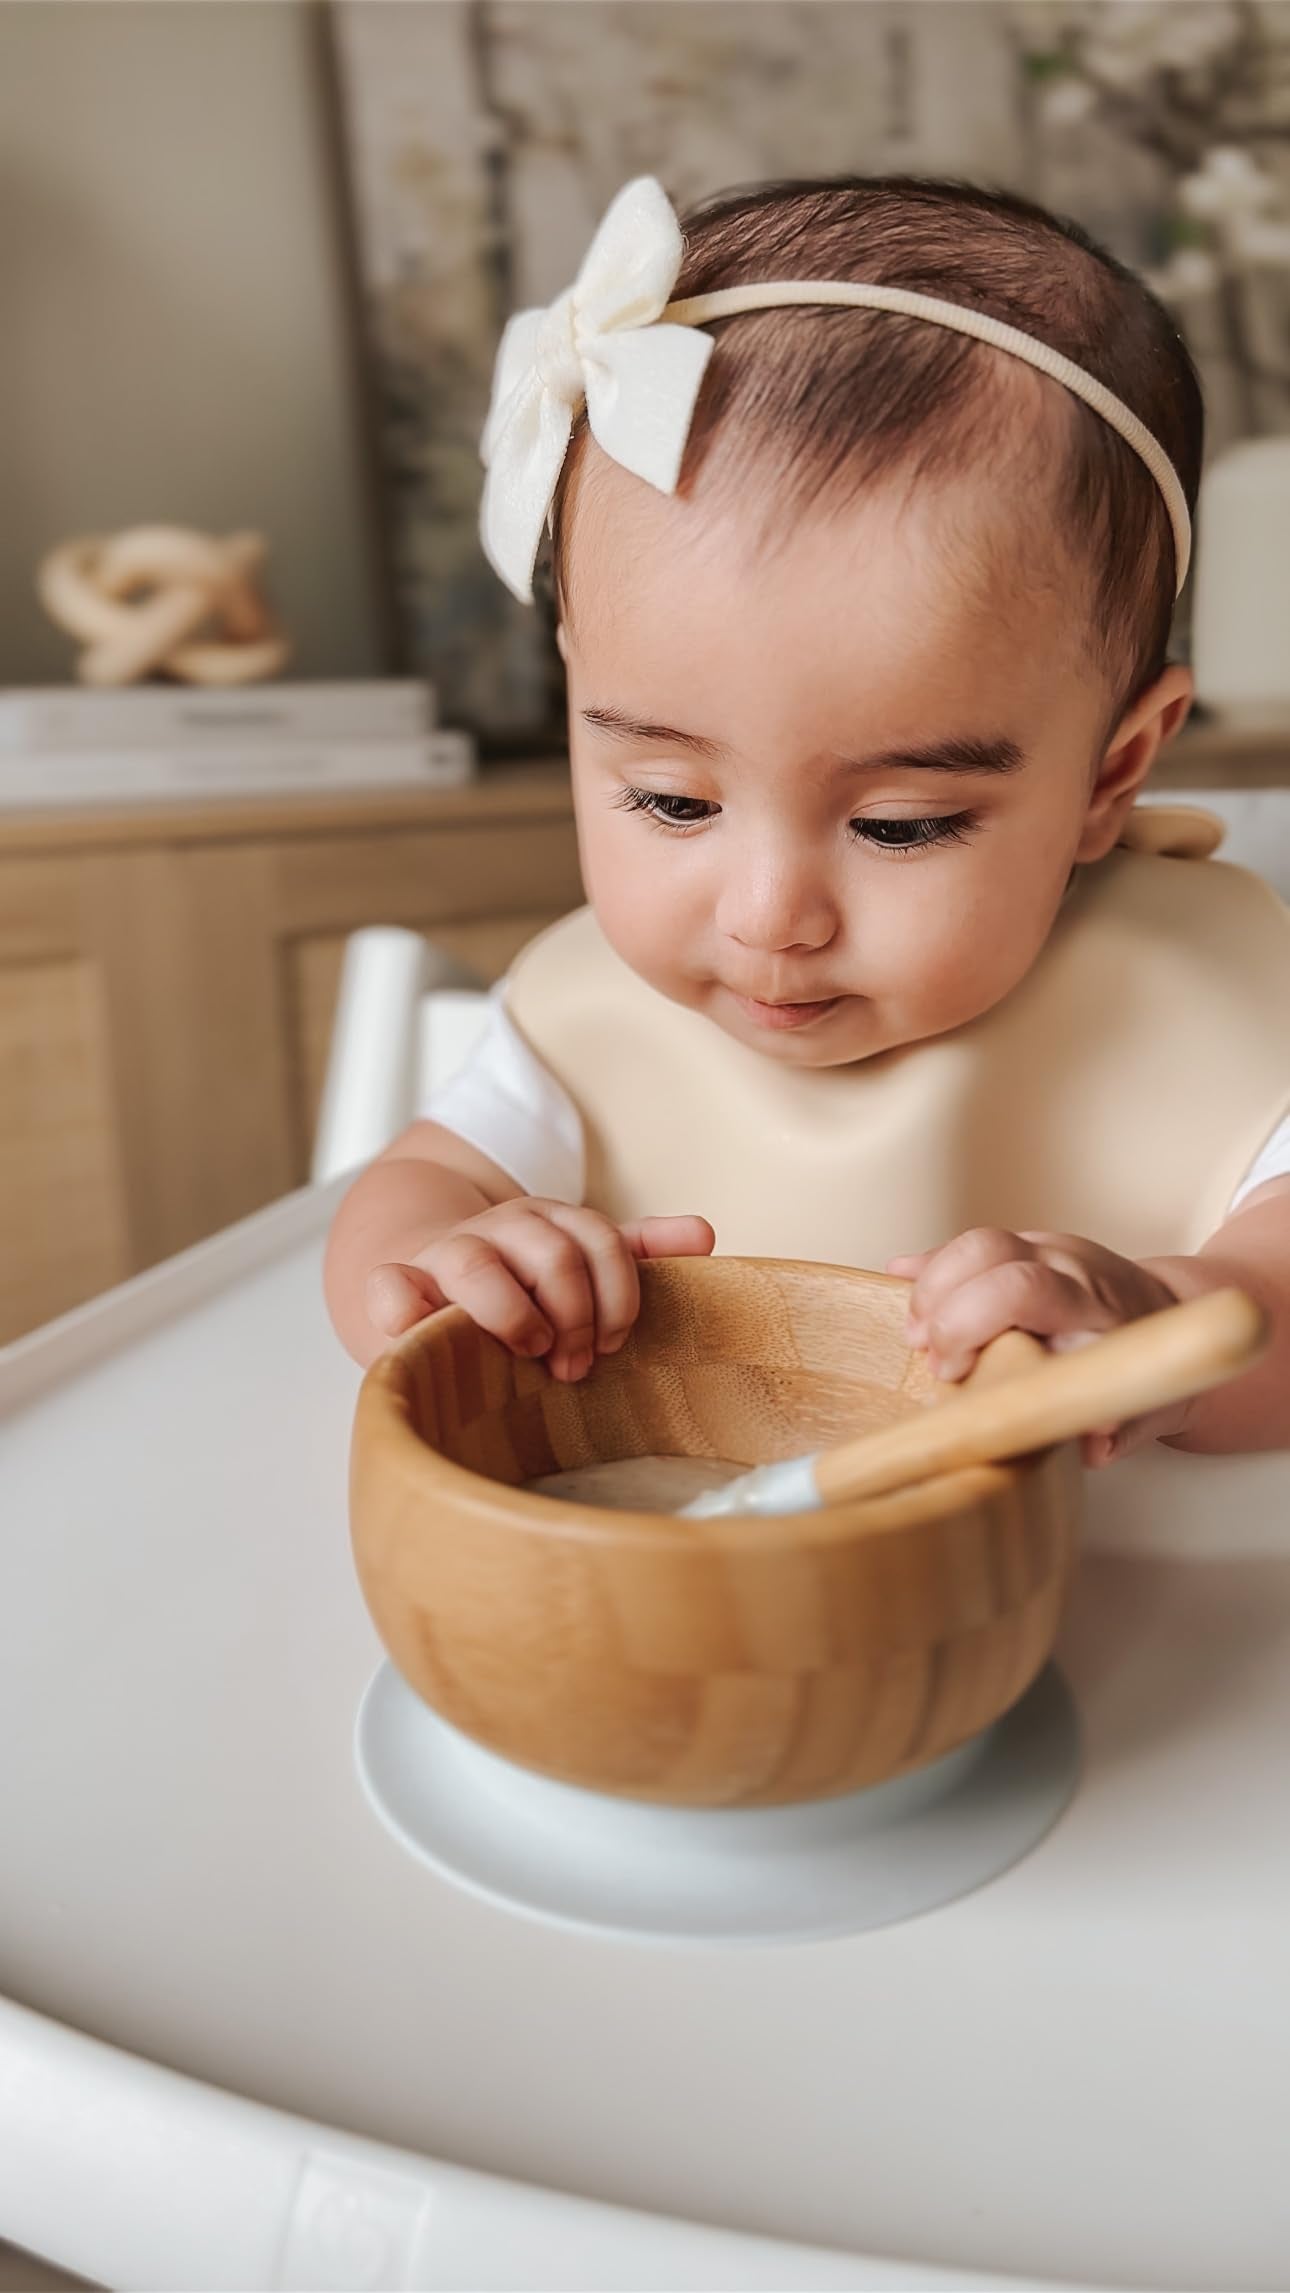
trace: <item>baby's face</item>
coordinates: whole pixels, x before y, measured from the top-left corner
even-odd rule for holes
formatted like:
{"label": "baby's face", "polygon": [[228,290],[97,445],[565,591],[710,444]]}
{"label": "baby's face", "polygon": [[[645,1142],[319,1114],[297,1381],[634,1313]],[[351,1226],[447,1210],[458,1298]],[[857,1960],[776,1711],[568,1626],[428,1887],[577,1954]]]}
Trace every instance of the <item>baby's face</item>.
{"label": "baby's face", "polygon": [[[974,491],[872,496],[827,520],[808,513],[766,553],[742,510],[660,495],[589,445],[570,510],[570,616],[561,637],[569,675],[571,756],[587,894],[613,947],[653,987],[771,1058],[810,1068],[848,1062],[955,1028],[991,1007],[1026,974],[1047,937],[1074,862],[1109,850],[1131,795],[1121,784],[1142,746],[1131,740],[1101,792],[1094,753],[1107,694],[1079,657],[1077,608],[1063,588],[1012,577],[1017,555],[1000,513]],[[1187,670],[1171,668],[1153,691],[1181,720],[1191,686]],[[992,581],[963,569],[985,560],[1005,569]]]}

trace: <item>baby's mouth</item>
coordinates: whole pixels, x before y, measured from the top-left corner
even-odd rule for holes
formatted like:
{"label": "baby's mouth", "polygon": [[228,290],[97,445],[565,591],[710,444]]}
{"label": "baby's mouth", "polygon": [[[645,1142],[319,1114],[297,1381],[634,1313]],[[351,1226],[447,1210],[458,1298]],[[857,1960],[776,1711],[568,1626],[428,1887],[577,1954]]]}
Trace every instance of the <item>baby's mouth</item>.
{"label": "baby's mouth", "polygon": [[814,1024],[836,1009],[843,999],[839,996],[796,1002],[770,1002],[731,993],[733,1000],[744,1014],[756,1025],[773,1030],[802,1028]]}

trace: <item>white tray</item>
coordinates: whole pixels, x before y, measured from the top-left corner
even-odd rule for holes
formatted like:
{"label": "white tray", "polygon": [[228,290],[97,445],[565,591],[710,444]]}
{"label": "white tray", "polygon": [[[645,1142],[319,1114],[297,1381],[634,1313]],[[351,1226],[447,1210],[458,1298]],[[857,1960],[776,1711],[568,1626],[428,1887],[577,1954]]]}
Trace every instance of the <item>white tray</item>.
{"label": "white tray", "polygon": [[1281,2287],[1290,2226],[1284,2063],[1290,2056],[1290,1871],[1282,1775],[1290,1715],[1288,1461],[1136,1460],[1090,1482],[1096,1533],[1061,1651],[1085,1724],[1086,1774],[1071,1811],[1023,1865],[971,1898],[900,1927],[801,1948],[659,1948],[566,1933],[516,1919],[442,1883],[400,1850],[364,1806],[350,1756],[355,1709],[380,1653],[352,1574],[345,1520],[345,1455],[357,1377],[327,1328],[318,1288],[322,1233],[340,1186],[295,1197],[12,1348],[0,1363],[0,1404],[12,1407],[0,1467],[0,2061],[0,2234],[108,2283],[144,2286],[931,2286],[988,2282]]}

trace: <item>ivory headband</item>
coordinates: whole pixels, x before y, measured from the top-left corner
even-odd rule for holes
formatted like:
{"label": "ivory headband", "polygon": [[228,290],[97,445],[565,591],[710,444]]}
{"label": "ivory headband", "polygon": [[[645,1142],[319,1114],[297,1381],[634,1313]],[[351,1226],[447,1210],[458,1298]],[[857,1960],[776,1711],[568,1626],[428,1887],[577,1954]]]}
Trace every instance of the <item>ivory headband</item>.
{"label": "ivory headband", "polygon": [[1161,491],[1173,531],[1177,596],[1186,578],[1192,540],[1182,482],[1159,442],[1123,401],[1083,369],[1044,343],[990,316],[938,298],[876,284],[806,280],[742,285],[674,302],[667,299],[682,264],[684,244],[676,214],[658,182],[646,176],[626,185],[607,210],[573,286],[546,308],[519,312],[507,323],[498,352],[490,407],[480,446],[486,474],[480,520],[484,553],[517,598],[532,599],[532,571],[578,410],[585,399],[590,429],[604,452],[664,493],[674,493],[702,376],[715,341],[698,330],[712,319],[771,307],[840,305],[884,309],[949,327],[1024,360],[1084,400],[1136,451]]}

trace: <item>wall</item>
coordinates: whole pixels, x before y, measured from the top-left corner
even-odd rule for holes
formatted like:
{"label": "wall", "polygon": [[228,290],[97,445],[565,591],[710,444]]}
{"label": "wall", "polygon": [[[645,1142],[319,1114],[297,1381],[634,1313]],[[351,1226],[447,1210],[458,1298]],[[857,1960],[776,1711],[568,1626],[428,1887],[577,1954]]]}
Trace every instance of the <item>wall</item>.
{"label": "wall", "polygon": [[32,589],[36,560],[56,540],[146,521],[189,522],[218,532],[253,526],[269,536],[272,595],[299,644],[290,674],[357,675],[381,666],[373,550],[368,533],[354,368],[339,255],[338,196],[322,101],[317,10],[300,0],[111,0],[14,5],[0,5],[0,683],[47,682],[70,674],[72,643],[46,622]]}

